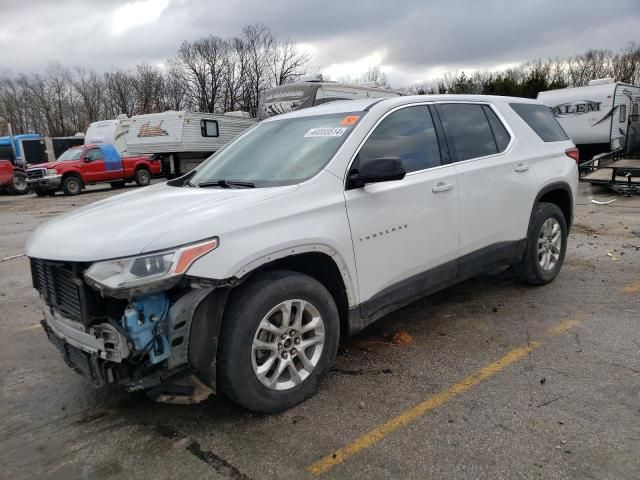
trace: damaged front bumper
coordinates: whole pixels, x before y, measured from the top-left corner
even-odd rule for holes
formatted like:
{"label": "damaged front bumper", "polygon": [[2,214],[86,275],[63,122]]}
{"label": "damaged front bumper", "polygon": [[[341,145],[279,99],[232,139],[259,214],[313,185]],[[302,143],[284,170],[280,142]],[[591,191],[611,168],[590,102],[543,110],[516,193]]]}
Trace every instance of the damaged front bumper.
{"label": "damaged front bumper", "polygon": [[27,178],[27,182],[30,186],[39,190],[55,190],[60,188],[62,181],[62,175],[50,175],[48,176],[32,178]]}
{"label": "damaged front bumper", "polygon": [[[161,322],[149,329],[143,330],[149,319],[132,317],[131,306],[126,309],[120,322],[112,319],[88,326],[67,318],[44,303],[45,318],[41,323],[49,339],[62,354],[66,363],[98,387],[108,384],[121,384],[129,391],[147,390],[150,396],[158,401],[169,403],[196,403],[215,393],[214,389],[197,378],[189,361],[189,343],[192,320],[200,303],[213,291],[213,287],[192,288],[171,304]],[[160,357],[152,355],[150,337],[154,342],[160,338],[165,353]],[[148,315],[150,306],[149,299],[142,298],[132,304],[146,301]]]}

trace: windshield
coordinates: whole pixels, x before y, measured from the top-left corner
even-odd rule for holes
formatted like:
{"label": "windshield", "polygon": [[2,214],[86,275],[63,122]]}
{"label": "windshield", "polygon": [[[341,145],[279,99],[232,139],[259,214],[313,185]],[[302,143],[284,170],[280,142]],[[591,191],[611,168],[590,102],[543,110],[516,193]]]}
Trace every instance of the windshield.
{"label": "windshield", "polygon": [[249,132],[212,157],[198,169],[189,182],[195,186],[203,186],[207,183],[223,180],[229,182],[249,182],[257,187],[295,184],[314,176],[328,163],[365,112],[354,112],[326,115],[321,115],[278,120],[261,123]]}
{"label": "windshield", "polygon": [[67,150],[59,157],[58,157],[57,161],[66,161],[79,160],[82,154],[83,150],[82,148],[73,148]]}

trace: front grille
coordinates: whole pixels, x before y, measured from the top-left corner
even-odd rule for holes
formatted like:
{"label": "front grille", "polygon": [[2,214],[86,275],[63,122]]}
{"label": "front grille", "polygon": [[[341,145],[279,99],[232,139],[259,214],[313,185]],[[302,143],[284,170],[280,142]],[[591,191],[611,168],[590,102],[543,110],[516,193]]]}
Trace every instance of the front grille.
{"label": "front grille", "polygon": [[36,169],[28,169],[27,172],[27,176],[29,179],[33,179],[45,177],[46,169],[42,168],[38,168]]}
{"label": "front grille", "polygon": [[102,297],[99,292],[90,288],[84,280],[83,271],[88,267],[90,263],[60,262],[31,258],[31,270],[34,288],[39,291],[48,307],[58,312],[65,317],[80,322],[87,326],[99,321],[105,321],[109,318],[119,320],[128,304],[127,300]]}
{"label": "front grille", "polygon": [[31,259],[33,285],[42,295],[46,304],[66,317],[84,323],[87,319],[87,307],[84,292],[85,286],[81,274],[78,270],[77,265],[61,262],[54,262],[37,259]]}

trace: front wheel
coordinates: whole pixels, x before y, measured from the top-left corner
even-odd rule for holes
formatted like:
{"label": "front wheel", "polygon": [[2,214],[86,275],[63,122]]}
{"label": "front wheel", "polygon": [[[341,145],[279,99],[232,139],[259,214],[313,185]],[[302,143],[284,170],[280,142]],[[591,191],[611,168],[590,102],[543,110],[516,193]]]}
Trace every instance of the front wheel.
{"label": "front wheel", "polygon": [[22,173],[15,173],[14,175],[13,184],[7,189],[10,194],[17,195],[23,195],[29,192],[30,188],[27,182],[27,178],[26,174]]}
{"label": "front wheel", "polygon": [[272,413],[284,410],[306,399],[316,391],[318,384],[329,370],[335,358],[339,340],[339,318],[335,303],[331,295],[321,283],[307,275],[288,271],[272,271],[259,274],[232,293],[224,316],[220,339],[217,367],[219,389],[229,398],[247,409],[260,412]]}
{"label": "front wheel", "polygon": [[63,180],[62,185],[62,189],[65,195],[70,196],[76,195],[80,193],[82,189],[82,182],[78,178],[71,176]]}
{"label": "front wheel", "polygon": [[554,280],[562,267],[566,251],[568,233],[566,221],[563,213],[557,205],[544,202],[535,205],[525,251],[519,264],[513,266],[514,272],[521,281],[534,285],[541,285],[549,283]]}

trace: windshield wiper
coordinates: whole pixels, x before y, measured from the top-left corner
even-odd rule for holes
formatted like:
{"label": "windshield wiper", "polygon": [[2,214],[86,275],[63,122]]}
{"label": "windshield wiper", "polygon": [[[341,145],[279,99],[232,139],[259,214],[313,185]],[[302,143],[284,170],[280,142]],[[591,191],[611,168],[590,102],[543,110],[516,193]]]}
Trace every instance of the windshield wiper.
{"label": "windshield wiper", "polygon": [[197,187],[203,188],[210,187],[233,188],[255,188],[255,184],[250,182],[238,181],[220,179],[212,181],[198,183]]}
{"label": "windshield wiper", "polygon": [[188,180],[186,180],[183,185],[189,187],[196,187],[196,185],[195,185]]}

